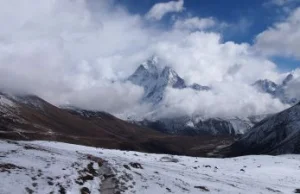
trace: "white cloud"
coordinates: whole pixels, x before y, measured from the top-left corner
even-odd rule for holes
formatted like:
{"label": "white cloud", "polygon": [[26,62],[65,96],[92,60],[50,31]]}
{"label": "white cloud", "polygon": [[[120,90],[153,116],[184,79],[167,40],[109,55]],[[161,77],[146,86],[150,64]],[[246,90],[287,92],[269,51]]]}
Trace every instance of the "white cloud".
{"label": "white cloud", "polygon": [[[252,51],[252,47],[247,44],[237,44],[233,42],[222,42],[220,33],[198,31],[196,32],[183,34],[181,38],[174,40],[163,39],[158,43],[155,46],[156,51],[167,61],[187,80],[191,83],[195,82],[206,85],[212,85],[216,82],[222,82],[227,80],[245,83],[246,84],[250,84],[261,78],[268,78],[276,81],[278,75],[275,64],[266,59],[256,55]],[[232,69],[238,66],[239,68],[233,72]]]}
{"label": "white cloud", "polygon": [[280,6],[284,6],[291,3],[299,2],[299,0],[271,0],[266,3],[264,4],[267,5],[273,5]]}
{"label": "white cloud", "polygon": [[[120,111],[131,106],[134,99],[137,104],[141,94],[141,89],[131,85],[119,83],[122,87],[111,84],[111,80],[118,79],[123,76],[125,70],[130,71],[130,64],[134,65],[145,57],[146,52],[140,53],[139,48],[148,43],[148,38],[143,30],[140,16],[130,16],[120,8],[116,9],[108,6],[112,5],[105,1],[98,1],[99,12],[91,12],[84,0],[52,0],[40,1],[28,0],[20,2],[16,0],[8,1],[0,0],[0,26],[6,27],[0,32],[0,60],[1,88],[36,94],[55,104],[71,102],[87,107],[86,102],[93,102],[97,93],[99,102],[95,104],[90,103],[90,107],[96,107],[114,113],[117,105]],[[139,40],[133,47],[128,43]],[[76,96],[82,97],[80,102]],[[129,92],[124,93],[125,87]],[[115,99],[113,103],[108,99]],[[123,106],[125,101],[127,105]]]}
{"label": "white cloud", "polygon": [[184,0],[177,0],[175,1],[171,1],[164,3],[158,3],[153,6],[146,15],[147,20],[148,19],[155,20],[159,20],[163,18],[166,14],[174,12],[180,12],[184,10],[183,4],[184,6]]}
{"label": "white cloud", "polygon": [[240,117],[245,117],[252,115],[266,114],[271,112],[275,112],[288,106],[285,106],[278,100],[271,99],[270,95],[259,93],[251,86],[239,83],[227,82],[215,86],[215,87],[212,91],[202,92],[196,92],[190,89],[185,89],[182,91],[175,89],[169,89],[164,102],[166,108],[160,109],[158,111],[161,117],[178,116],[178,115],[183,116],[187,115],[192,116],[201,116],[202,118],[221,117],[236,117],[237,115]]}
{"label": "white cloud", "polygon": [[197,30],[202,30],[206,29],[211,28],[216,25],[216,21],[212,18],[205,18],[191,17],[193,18],[188,18],[184,19],[176,20],[174,24],[174,28],[180,29]]}
{"label": "white cloud", "polygon": [[[191,83],[196,82],[203,85],[210,85],[217,88],[214,93],[196,94],[186,91],[172,99],[172,91],[167,94],[167,104],[173,104],[185,96],[188,101],[184,101],[180,107],[181,112],[202,114],[211,111],[210,115],[229,115],[241,113],[255,114],[280,110],[286,106],[272,99],[253,92],[248,85],[260,78],[268,78],[275,80],[280,77],[275,64],[265,58],[254,53],[251,45],[222,41],[222,34],[203,31],[198,22],[167,30],[155,28],[148,23],[143,16],[130,14],[124,8],[113,4],[111,0],[93,1],[93,5],[84,0],[46,0],[42,1],[30,0],[18,1],[20,0],[0,0],[0,72],[0,87],[20,92],[34,93],[57,105],[68,103],[85,108],[104,110],[119,115],[133,113],[139,114],[147,112],[149,107],[138,104],[143,92],[141,88],[122,81],[133,72],[138,65],[154,53],[158,55],[176,70],[183,77]],[[183,6],[183,1],[174,2],[177,6],[177,10],[181,10]],[[191,32],[187,29],[194,25],[198,28],[197,32]],[[231,88],[229,83],[234,83]],[[270,107],[272,103],[275,107]],[[199,107],[194,109],[190,107]]]}
{"label": "white cloud", "polygon": [[92,110],[100,110],[109,112],[115,114],[117,114],[128,109],[134,109],[134,107],[138,105],[137,101],[138,102],[143,94],[143,89],[130,83],[122,83],[118,82],[112,83],[105,82],[103,83],[97,83],[94,85],[89,87],[85,87],[79,90],[75,90],[63,97],[66,99],[67,104],[71,105],[75,105],[82,108]]}
{"label": "white cloud", "polygon": [[284,21],[276,23],[270,28],[266,30],[261,33],[256,37],[255,46],[258,51],[268,55],[275,56],[273,55],[282,56],[292,56],[300,59],[300,52],[299,48],[300,36],[300,7],[291,13],[289,17]]}

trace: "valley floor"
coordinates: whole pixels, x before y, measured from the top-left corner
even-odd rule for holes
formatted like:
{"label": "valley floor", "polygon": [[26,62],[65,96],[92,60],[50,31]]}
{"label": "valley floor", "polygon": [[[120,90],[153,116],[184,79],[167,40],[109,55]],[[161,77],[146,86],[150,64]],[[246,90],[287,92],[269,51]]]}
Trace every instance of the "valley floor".
{"label": "valley floor", "polygon": [[87,193],[135,193],[139,194],[146,193],[152,194],[169,193],[231,193],[293,193],[300,192],[300,155],[266,156],[248,156],[224,159],[202,158],[143,153],[95,148],[55,142],[37,141],[28,142],[20,141],[10,141],[0,140],[0,194],[37,193]]}

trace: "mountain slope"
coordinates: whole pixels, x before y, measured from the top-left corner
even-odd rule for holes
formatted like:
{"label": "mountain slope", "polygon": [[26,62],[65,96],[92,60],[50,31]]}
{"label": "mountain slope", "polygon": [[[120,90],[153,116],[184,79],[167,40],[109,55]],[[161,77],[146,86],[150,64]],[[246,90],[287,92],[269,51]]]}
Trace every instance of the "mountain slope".
{"label": "mountain slope", "polygon": [[276,154],[300,153],[300,102],[298,104],[284,111],[269,117],[265,119],[257,124],[245,134],[235,143],[230,147],[235,155],[258,154]]}
{"label": "mountain slope", "polygon": [[185,117],[181,117],[167,118],[163,118],[156,120],[144,120],[136,123],[142,126],[146,126],[155,130],[170,134],[187,135],[231,135],[233,136],[242,134],[253,126],[254,121],[248,118],[247,119],[233,118],[229,118],[225,119],[221,118],[216,118],[202,119],[198,117],[192,118],[187,116]]}
{"label": "mountain slope", "polygon": [[[122,121],[114,117],[107,119],[106,117],[102,121],[102,125],[97,125],[92,122],[73,115],[52,105],[36,96],[17,96],[1,95],[2,99],[10,100],[14,104],[9,109],[9,114],[1,114],[1,136],[3,137],[21,139],[49,139],[74,142],[90,145],[98,145],[115,147],[119,145],[119,142],[122,137],[115,133],[113,129],[118,128],[122,128],[128,134],[132,134],[131,132],[135,130],[139,130],[140,128]],[[152,130],[148,132],[151,134]]]}
{"label": "mountain slope", "polygon": [[[214,137],[210,136],[196,137],[191,137],[168,135],[121,120],[107,113],[74,109],[65,110],[54,106],[36,96],[30,95],[17,96],[0,94],[0,138],[8,139],[29,140],[51,140],[93,146],[99,146],[107,148],[142,151],[160,153],[166,153],[204,156],[211,151],[215,149],[215,147],[223,144],[223,140],[227,144],[233,141],[233,138],[225,136]],[[211,146],[203,146],[208,144]]]}

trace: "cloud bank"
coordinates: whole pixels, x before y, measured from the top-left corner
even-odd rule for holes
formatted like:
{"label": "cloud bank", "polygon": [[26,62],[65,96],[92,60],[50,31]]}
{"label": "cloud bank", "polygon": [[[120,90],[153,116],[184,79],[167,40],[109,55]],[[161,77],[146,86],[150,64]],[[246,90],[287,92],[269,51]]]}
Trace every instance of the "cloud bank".
{"label": "cloud bank", "polygon": [[[146,115],[151,110],[148,105],[141,105],[140,100],[143,94],[143,89],[125,81],[128,76],[144,61],[155,53],[164,61],[164,65],[170,65],[185,79],[191,83],[195,82],[204,85],[214,86],[214,91],[207,93],[195,93],[189,90],[180,91],[174,90],[168,90],[164,103],[169,107],[160,111],[163,115],[182,114],[206,114],[210,116],[226,116],[259,114],[280,111],[286,106],[264,94],[259,94],[248,86],[258,79],[266,78],[276,81],[282,78],[275,64],[262,55],[258,54],[251,44],[244,43],[240,44],[222,41],[222,34],[206,29],[219,23],[211,18],[200,18],[191,17],[174,20],[173,28],[163,29],[149,24],[148,18],[159,20],[167,13],[183,11],[183,1],[174,1],[154,5],[146,16],[128,13],[125,8],[110,0],[97,1],[73,0],[25,0],[21,2],[17,0],[0,0],[0,26],[2,26],[0,33],[0,88],[17,92],[23,92],[36,94],[57,105],[71,105],[94,110],[103,110],[119,116],[128,115]],[[266,52],[272,54],[280,52],[267,49],[268,42],[262,41],[265,33],[272,33],[280,31],[293,34],[294,30],[278,27],[264,32],[258,36],[256,46]],[[287,46],[288,54],[298,55],[293,46]],[[294,21],[295,13],[286,21]],[[291,44],[297,42],[290,40]]]}

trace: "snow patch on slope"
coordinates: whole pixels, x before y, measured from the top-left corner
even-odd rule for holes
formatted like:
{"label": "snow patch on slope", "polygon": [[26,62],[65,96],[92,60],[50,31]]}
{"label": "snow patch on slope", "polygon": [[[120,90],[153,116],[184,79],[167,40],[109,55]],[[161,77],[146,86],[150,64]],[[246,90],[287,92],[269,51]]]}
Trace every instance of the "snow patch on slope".
{"label": "snow patch on slope", "polygon": [[15,106],[15,103],[9,99],[5,96],[4,95],[0,95],[0,106],[13,107]]}

